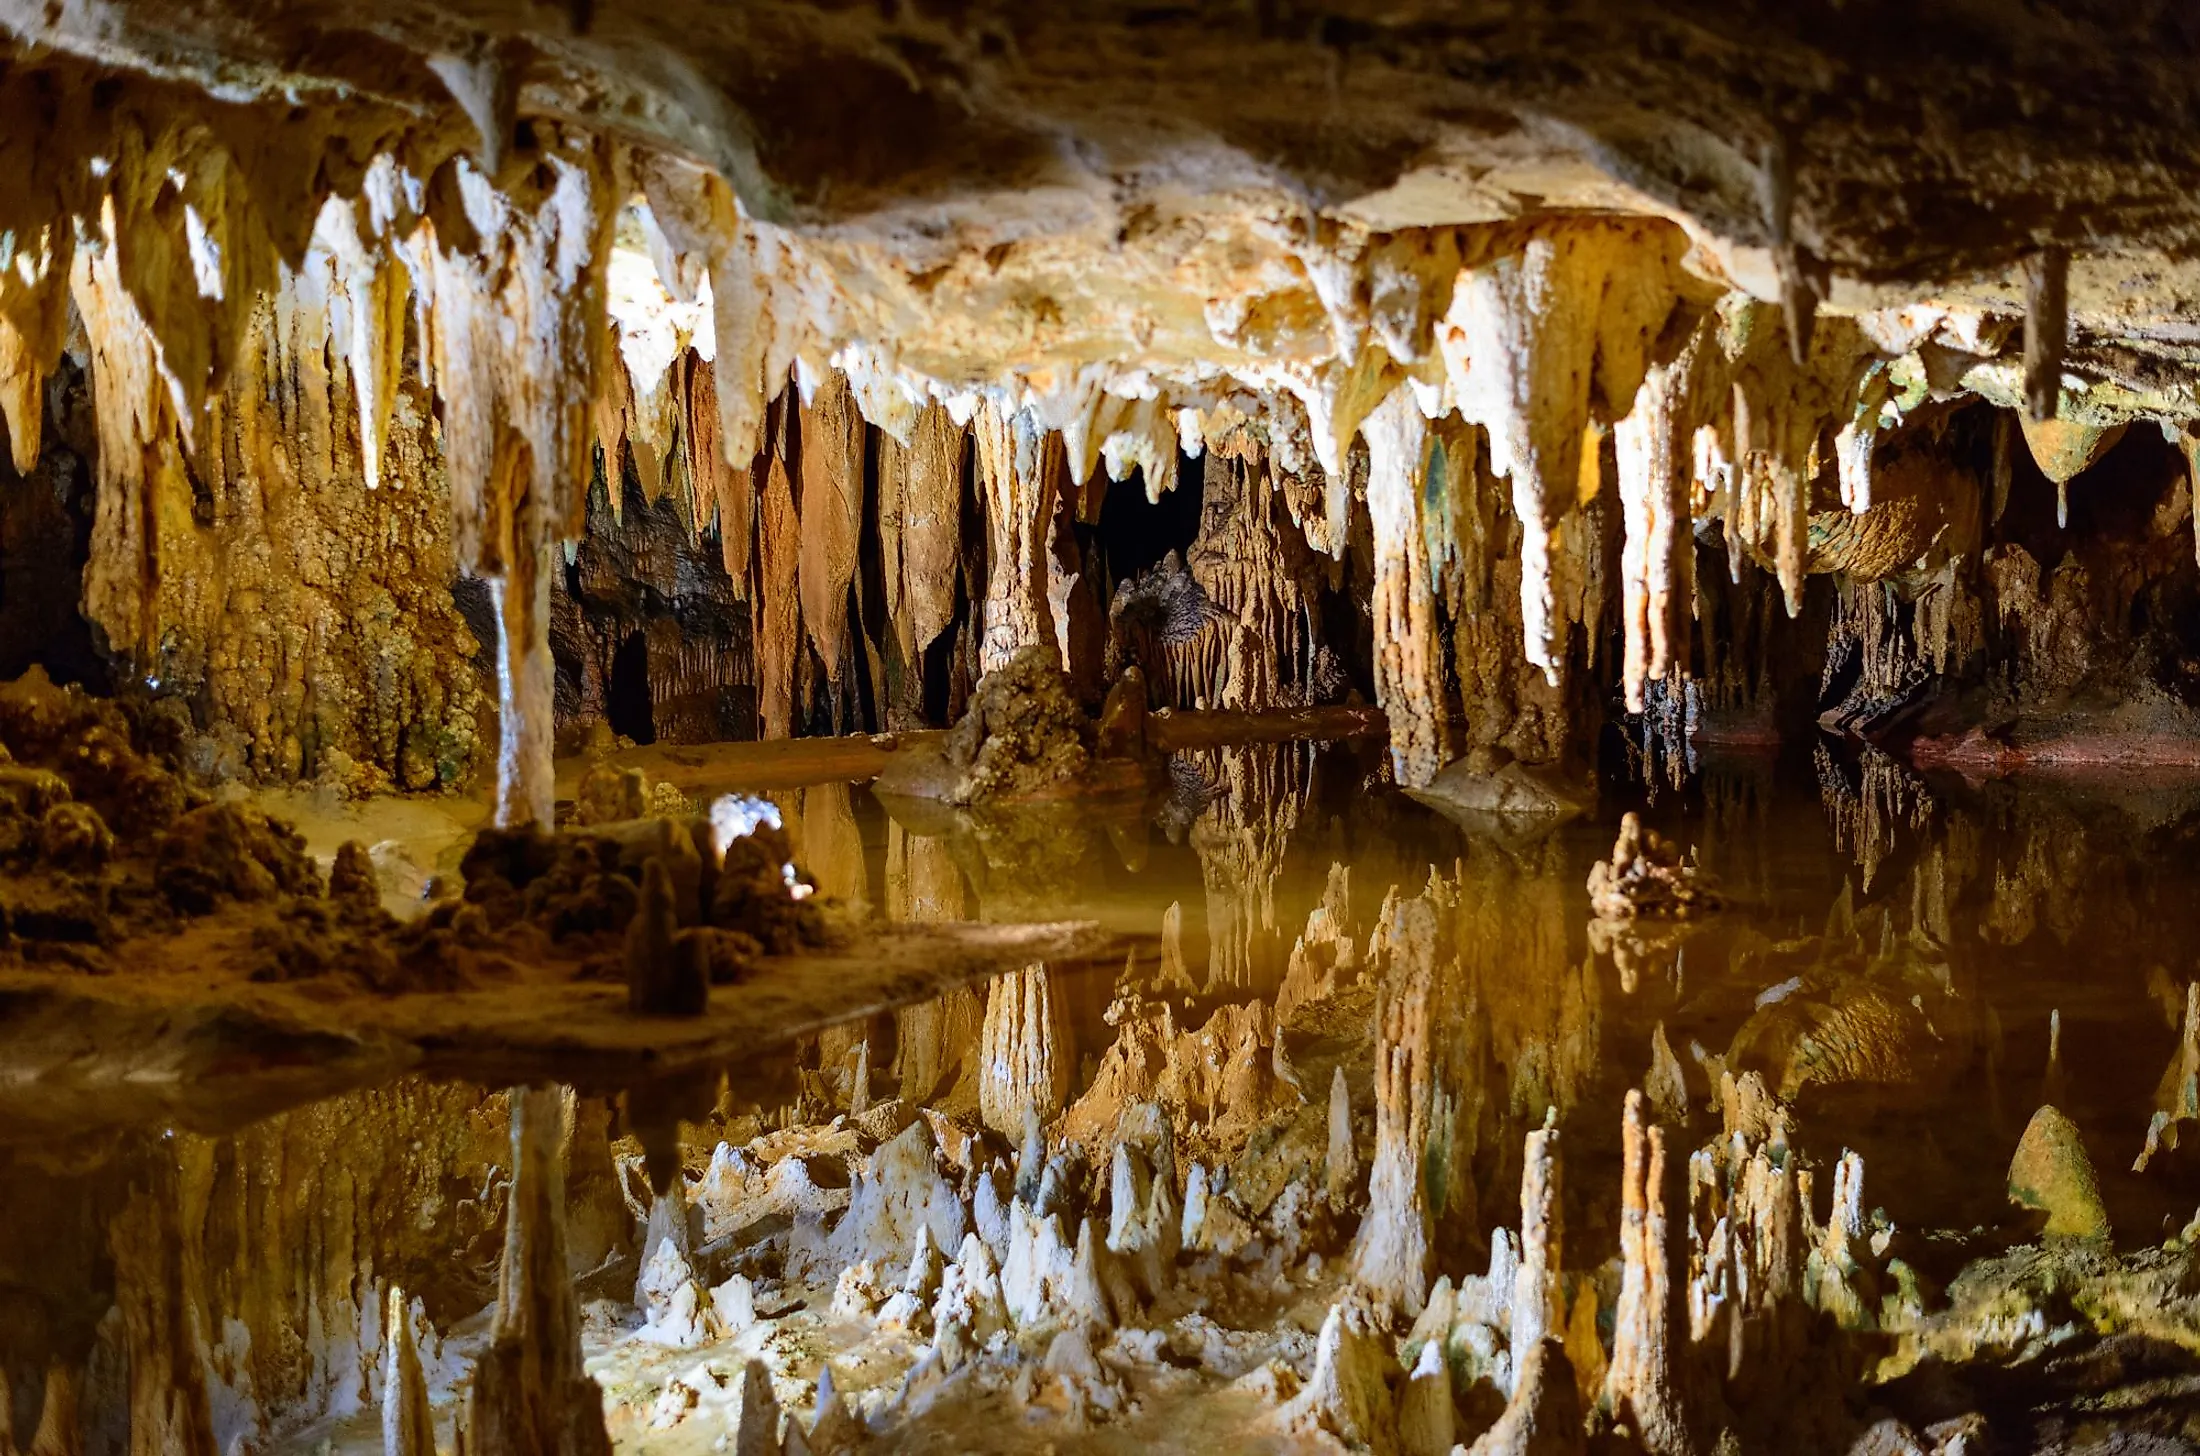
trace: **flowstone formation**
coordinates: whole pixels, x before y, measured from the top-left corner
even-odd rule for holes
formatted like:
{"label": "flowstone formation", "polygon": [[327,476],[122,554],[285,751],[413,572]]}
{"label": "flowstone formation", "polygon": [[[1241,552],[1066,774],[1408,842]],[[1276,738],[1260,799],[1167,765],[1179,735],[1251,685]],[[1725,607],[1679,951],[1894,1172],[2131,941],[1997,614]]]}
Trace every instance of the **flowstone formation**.
{"label": "flowstone formation", "polygon": [[[1842,732],[1983,769],[2101,758],[2104,737],[2157,761],[2195,758],[2183,636],[2199,405],[2185,381],[2187,207],[2200,159],[2174,123],[2192,37],[2134,16],[1994,19],[1991,75],[1971,34],[1937,30],[1899,58],[1781,15],[1599,6],[1555,32],[1535,7],[1497,27],[1335,12],[1209,26],[1109,8],[1086,17],[827,16],[790,0],[734,17],[596,7],[567,18],[361,10],[334,51],[300,41],[297,16],[0,16],[13,52],[0,91],[21,148],[1,188],[4,411],[14,470],[75,503],[22,518],[67,563],[95,639],[50,654],[187,709],[210,772],[423,790],[496,770],[503,823],[550,819],[556,730],[602,722],[639,740],[947,727],[1020,650],[1050,646],[1087,709],[1133,665],[1156,707],[1258,711],[1371,698],[1387,715],[1394,779],[1511,813],[1582,777],[1614,715],[1663,763],[1687,763],[1689,739],[1793,733],[1824,711]],[[1264,104],[1159,83],[1133,56],[1263,58]],[[1992,139],[1926,178],[1912,120],[1851,102],[1872,89],[1935,96],[1937,129]],[[2087,97],[2167,98],[2105,129]]]}

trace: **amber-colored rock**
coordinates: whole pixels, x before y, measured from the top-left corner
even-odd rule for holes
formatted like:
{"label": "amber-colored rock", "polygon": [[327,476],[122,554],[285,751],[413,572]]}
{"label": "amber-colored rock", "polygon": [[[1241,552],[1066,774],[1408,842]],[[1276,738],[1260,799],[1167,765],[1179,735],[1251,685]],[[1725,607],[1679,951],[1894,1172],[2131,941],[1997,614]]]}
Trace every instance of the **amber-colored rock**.
{"label": "amber-colored rock", "polygon": [[2051,1237],[2106,1239],[2111,1231],[2095,1174],[2075,1123],[2050,1104],[2037,1110],[2027,1125],[2012,1160],[2008,1178],[2009,1198],[2018,1206],[2047,1214],[2044,1232]]}

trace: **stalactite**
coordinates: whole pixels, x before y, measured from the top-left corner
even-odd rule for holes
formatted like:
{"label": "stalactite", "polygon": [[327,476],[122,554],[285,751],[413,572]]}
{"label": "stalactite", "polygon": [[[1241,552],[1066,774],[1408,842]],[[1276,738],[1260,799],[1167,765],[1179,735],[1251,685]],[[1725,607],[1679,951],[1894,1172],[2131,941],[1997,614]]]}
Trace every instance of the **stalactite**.
{"label": "stalactite", "polygon": [[37,230],[35,237],[16,237],[4,266],[0,266],[0,416],[8,430],[12,462],[18,475],[29,475],[36,467],[42,443],[44,383],[59,364],[69,334],[69,285],[74,249],[74,229],[53,222]]}
{"label": "stalactite", "polygon": [[89,344],[99,437],[96,515],[84,591],[84,612],[116,645],[141,652],[151,648],[155,635],[152,607],[159,571],[159,525],[176,514],[171,501],[190,498],[179,460],[162,448],[178,426],[153,335],[121,277],[115,205],[111,198],[101,203],[100,226],[73,255],[70,288]]}
{"label": "stalactite", "polygon": [[[581,528],[593,441],[592,414],[608,347],[604,290],[618,190],[606,144],[580,142],[548,149],[542,160],[543,192],[527,199],[508,198],[485,176],[463,162],[455,164],[460,213],[428,240],[420,278],[435,387],[445,403],[445,453],[450,469],[454,537],[461,570],[489,578],[497,611],[501,735],[498,800],[499,823],[547,822],[551,819],[554,669],[549,650],[549,593],[554,543]],[[463,231],[471,231],[482,252],[465,251]]]}
{"label": "stalactite", "polygon": [[1058,438],[1041,435],[1028,412],[1004,413],[991,401],[981,405],[974,420],[978,476],[987,529],[987,587],[982,618],[981,669],[988,672],[1004,666],[1019,647],[1036,644],[1052,646],[1057,642],[1046,592],[1044,553],[1053,499],[1067,473]]}
{"label": "stalactite", "polygon": [[1629,414],[1616,425],[1618,483],[1624,522],[1622,623],[1625,637],[1622,680],[1628,712],[1643,712],[1645,682],[1665,677],[1676,659],[1686,663],[1686,619],[1695,595],[1691,473],[1695,421],[1691,412],[1699,343],[1692,338],[1677,357],[1650,366]]}
{"label": "stalactite", "polygon": [[1557,535],[1563,517],[1585,498],[1582,444],[1596,410],[1613,419],[1635,399],[1649,350],[1673,303],[1662,252],[1635,226],[1584,225],[1531,235],[1520,250],[1464,272],[1437,338],[1461,415],[1489,431],[1493,469],[1512,480],[1514,510],[1522,523],[1522,623],[1528,659],[1555,681],[1564,664],[1567,621],[1561,603],[1581,563],[1566,556]]}
{"label": "stalactite", "polygon": [[849,590],[856,576],[857,547],[864,504],[864,427],[844,376],[834,371],[820,385],[814,399],[802,408],[800,426],[800,542],[798,580],[803,619],[810,641],[836,690],[848,665],[843,658],[847,640]]}
{"label": "stalactite", "polygon": [[411,303],[409,274],[376,235],[376,213],[393,209],[400,184],[394,162],[385,157],[375,160],[367,189],[356,204],[332,199],[324,205],[314,238],[334,258],[336,282],[346,306],[336,314],[339,324],[330,338],[333,349],[346,357],[358,405],[360,468],[369,490],[380,488],[388,475],[387,463],[393,417],[400,390],[407,317]]}
{"label": "stalactite", "polygon": [[1447,761],[1449,729],[1430,562],[1422,525],[1423,488],[1428,463],[1427,426],[1408,391],[1398,389],[1369,416],[1365,427],[1371,456],[1367,498],[1374,534],[1375,585],[1370,611],[1374,626],[1377,698],[1389,719],[1392,759],[1398,783],[1412,788],[1428,784]]}
{"label": "stalactite", "polygon": [[756,633],[761,738],[791,737],[797,722],[796,674],[797,656],[802,646],[801,607],[798,586],[801,528],[790,476],[781,453],[774,450],[766,464],[761,509],[759,553],[760,576]]}

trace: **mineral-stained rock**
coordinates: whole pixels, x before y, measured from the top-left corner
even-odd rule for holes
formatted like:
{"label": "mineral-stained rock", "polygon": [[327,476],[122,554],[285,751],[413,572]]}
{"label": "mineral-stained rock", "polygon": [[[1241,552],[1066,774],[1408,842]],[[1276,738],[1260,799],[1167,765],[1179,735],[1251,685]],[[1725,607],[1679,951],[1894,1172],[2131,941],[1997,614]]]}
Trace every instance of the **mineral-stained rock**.
{"label": "mineral-stained rock", "polygon": [[283,893],[295,894],[318,887],[319,875],[298,834],[253,807],[235,804],[210,804],[193,810],[181,817],[159,844],[157,880],[170,902],[185,913],[204,913],[225,898],[249,901],[268,899]]}
{"label": "mineral-stained rock", "polygon": [[2109,1235],[2108,1215],[2101,1199],[2098,1182],[2076,1125],[2062,1112],[2050,1105],[2040,1107],[2029,1121],[2012,1160],[2007,1178],[2011,1202],[2048,1215],[2044,1232],[2051,1237],[2102,1239]]}
{"label": "mineral-stained rock", "polygon": [[947,736],[936,764],[917,754],[898,754],[881,779],[881,788],[962,805],[1074,793],[1092,762],[1093,727],[1073,694],[1052,643],[1021,646],[979,682],[966,712]]}

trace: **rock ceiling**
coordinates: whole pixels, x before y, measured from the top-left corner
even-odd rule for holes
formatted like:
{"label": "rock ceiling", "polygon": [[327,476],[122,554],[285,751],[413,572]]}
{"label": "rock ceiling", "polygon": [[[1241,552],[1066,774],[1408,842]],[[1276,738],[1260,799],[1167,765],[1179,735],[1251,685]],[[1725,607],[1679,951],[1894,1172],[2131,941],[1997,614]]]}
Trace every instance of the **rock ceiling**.
{"label": "rock ceiling", "polygon": [[[88,360],[100,403],[100,517],[85,607],[118,643],[146,637],[164,477],[186,478],[265,298],[301,298],[351,376],[365,479],[380,480],[411,323],[420,375],[439,397],[458,566],[500,584],[508,798],[547,805],[547,553],[577,532],[590,453],[606,425],[644,443],[703,438],[692,391],[665,387],[687,344],[714,358],[715,439],[742,496],[780,383],[845,374],[863,415],[906,444],[931,402],[978,430],[990,490],[1013,513],[1047,436],[1059,433],[1077,480],[1101,465],[1167,490],[1180,452],[1251,433],[1286,468],[1330,483],[1307,540],[1340,551],[1351,453],[1363,436],[1376,558],[1377,677],[1409,781],[1432,774],[1444,732],[1426,567],[1414,565],[1428,478],[1472,460],[1477,429],[1524,525],[1519,618],[1527,659],[1557,677],[1586,566],[1566,523],[1599,488],[1583,443],[1617,427],[1629,701],[1666,670],[1690,595],[1689,523],[1713,517],[1799,601],[1816,480],[1860,517],[1873,505],[1873,442],[1930,399],[1969,393],[2066,422],[2032,436],[2036,456],[2084,459],[2102,427],[2150,416],[2172,431],[2200,417],[2189,368],[2200,295],[2200,16],[2178,3],[2060,6],[1733,3],[1185,6],[148,4],[57,0],[0,8],[13,53],[0,77],[0,350],[17,463],[36,456],[38,383],[67,346]],[[1892,552],[1908,562],[1936,540],[1929,530]]]}

